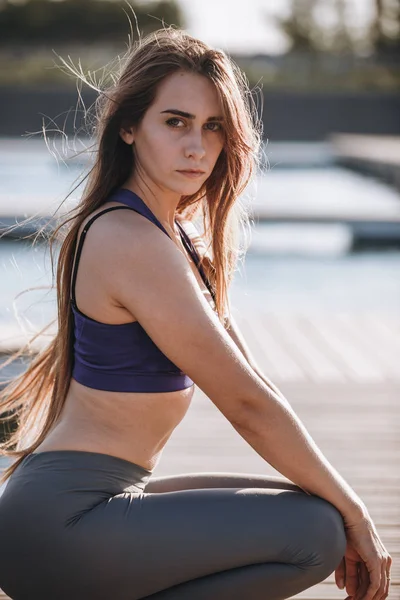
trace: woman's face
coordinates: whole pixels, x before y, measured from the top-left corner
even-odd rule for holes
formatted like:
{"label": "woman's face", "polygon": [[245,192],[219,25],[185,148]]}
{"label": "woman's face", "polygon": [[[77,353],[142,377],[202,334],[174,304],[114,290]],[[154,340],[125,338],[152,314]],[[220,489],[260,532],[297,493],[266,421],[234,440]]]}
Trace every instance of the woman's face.
{"label": "woman's face", "polygon": [[166,78],[159,86],[155,100],[145,114],[140,124],[127,132],[121,131],[121,136],[127,144],[134,142],[135,159],[137,170],[133,175],[134,180],[137,175],[149,185],[153,184],[167,193],[175,193],[179,196],[195,194],[212,172],[224,144],[224,135],[221,106],[215,87],[206,77],[188,72],[180,71]]}

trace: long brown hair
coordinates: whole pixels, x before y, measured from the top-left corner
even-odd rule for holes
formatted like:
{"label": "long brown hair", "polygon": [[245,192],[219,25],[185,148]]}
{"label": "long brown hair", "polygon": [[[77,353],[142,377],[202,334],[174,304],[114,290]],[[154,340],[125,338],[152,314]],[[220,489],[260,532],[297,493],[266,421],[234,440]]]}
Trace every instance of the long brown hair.
{"label": "long brown hair", "polygon": [[[248,215],[244,205],[237,199],[248,183],[256,167],[260,149],[261,125],[246,78],[236,65],[223,51],[214,49],[183,31],[172,28],[164,28],[147,36],[132,46],[120,61],[119,71],[111,75],[111,83],[105,89],[98,89],[99,94],[95,106],[95,120],[94,133],[97,143],[96,159],[87,176],[85,188],[78,205],[72,209],[55,229],[50,238],[50,250],[55,241],[61,243],[57,264],[57,332],[48,345],[38,353],[24,373],[7,384],[0,394],[0,412],[4,421],[13,420],[18,426],[0,446],[0,454],[17,459],[4,472],[2,480],[6,480],[15,470],[24,458],[40,445],[61,416],[70,383],[73,361],[74,324],[70,304],[71,274],[78,232],[82,222],[105,202],[113,191],[122,186],[132,171],[132,149],[122,141],[119,134],[121,127],[127,128],[138,124],[154,100],[159,85],[165,78],[181,69],[206,76],[215,86],[222,105],[224,120],[224,146],[212,173],[196,194],[182,197],[177,208],[181,217],[192,221],[200,215],[203,225],[202,238],[208,252],[203,252],[202,261],[215,292],[217,314],[223,322],[228,304],[228,291],[240,254],[239,232]],[[27,444],[26,439],[33,425],[38,433]],[[88,81],[81,71],[73,69],[74,73],[93,87],[93,81]],[[23,353],[24,347],[9,359],[5,365]]]}

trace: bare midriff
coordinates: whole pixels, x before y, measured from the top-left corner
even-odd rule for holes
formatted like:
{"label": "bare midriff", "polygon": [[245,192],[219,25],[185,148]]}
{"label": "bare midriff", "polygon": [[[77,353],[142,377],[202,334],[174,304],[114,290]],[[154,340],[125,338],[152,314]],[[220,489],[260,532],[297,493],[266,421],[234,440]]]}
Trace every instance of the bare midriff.
{"label": "bare midriff", "polygon": [[[187,412],[195,389],[194,385],[187,389],[171,392],[152,393],[144,392],[117,392],[94,389],[84,386],[72,378],[70,384],[61,417],[42,443],[35,449],[35,453],[58,450],[75,450],[96,452],[113,455],[137,464],[151,471],[156,467],[166,443]],[[136,321],[135,316],[109,296],[102,283],[85,264],[85,257],[80,261],[75,290],[77,302],[80,310],[93,319],[111,324],[116,324]],[[189,261],[190,265],[207,301],[211,300],[210,294],[202,282],[196,267],[186,254],[180,241],[176,238],[176,243]],[[81,223],[79,235],[88,219],[99,211],[95,211]],[[101,209],[120,204],[110,202],[103,205]]]}
{"label": "bare midriff", "polygon": [[83,386],[72,378],[61,419],[35,451],[40,452],[58,450],[75,450],[97,452],[116,456],[139,465],[151,471],[155,469],[166,443],[187,412],[194,392],[194,386],[180,391],[161,393],[111,392],[93,389]]}

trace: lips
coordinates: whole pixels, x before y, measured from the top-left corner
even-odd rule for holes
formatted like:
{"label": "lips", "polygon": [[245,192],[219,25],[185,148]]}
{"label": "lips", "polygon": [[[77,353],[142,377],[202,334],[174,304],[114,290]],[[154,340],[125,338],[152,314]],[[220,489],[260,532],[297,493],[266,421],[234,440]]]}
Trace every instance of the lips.
{"label": "lips", "polygon": [[178,170],[178,172],[188,173],[197,174],[204,174],[205,172],[206,171],[191,169],[187,169],[185,170]]}

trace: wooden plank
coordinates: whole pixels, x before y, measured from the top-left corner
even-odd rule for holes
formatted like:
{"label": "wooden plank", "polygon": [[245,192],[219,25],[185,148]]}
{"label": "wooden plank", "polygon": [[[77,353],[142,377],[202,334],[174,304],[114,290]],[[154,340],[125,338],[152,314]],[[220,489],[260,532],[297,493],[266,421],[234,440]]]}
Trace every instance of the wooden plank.
{"label": "wooden plank", "polygon": [[346,383],[350,381],[360,384],[400,382],[400,369],[397,364],[397,348],[400,353],[400,317],[396,314],[387,314],[378,318],[374,311],[356,314],[348,312],[308,314],[283,314],[259,310],[255,318],[253,306],[247,316],[236,317],[240,325],[257,362],[274,381],[283,382]]}
{"label": "wooden plank", "polygon": [[[346,593],[344,590],[339,590],[334,583],[330,585],[319,584],[318,586],[314,586],[308,590],[297,595],[293,596],[291,600],[344,600]],[[391,600],[400,600],[400,587],[398,583],[391,583],[391,589],[388,598]]]}

